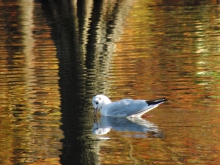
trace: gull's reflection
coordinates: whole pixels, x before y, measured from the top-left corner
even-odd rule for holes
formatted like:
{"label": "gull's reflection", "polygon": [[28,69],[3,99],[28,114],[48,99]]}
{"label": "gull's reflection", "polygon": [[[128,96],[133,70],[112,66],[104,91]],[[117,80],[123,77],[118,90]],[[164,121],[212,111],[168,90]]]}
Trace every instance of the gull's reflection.
{"label": "gull's reflection", "polygon": [[[158,128],[156,125],[151,122],[148,121],[141,118],[128,118],[130,119],[124,118],[118,118],[102,116],[101,117],[99,122],[94,122],[93,129],[92,127],[93,134],[100,135],[104,135],[111,131],[111,129],[119,132],[136,133],[134,134],[126,134],[126,136],[129,136],[139,138],[152,137],[156,137],[160,138],[163,137],[162,133]],[[106,136],[105,139],[107,138]]]}

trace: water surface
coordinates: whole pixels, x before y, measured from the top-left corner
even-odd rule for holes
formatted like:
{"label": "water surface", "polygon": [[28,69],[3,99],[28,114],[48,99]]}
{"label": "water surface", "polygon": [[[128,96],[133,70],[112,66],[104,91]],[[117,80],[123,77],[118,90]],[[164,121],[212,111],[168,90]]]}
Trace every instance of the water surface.
{"label": "water surface", "polygon": [[[1,17],[0,32],[3,36],[0,40],[1,51],[0,68],[0,95],[1,99],[0,112],[0,164],[138,164],[218,164],[220,147],[219,132],[220,100],[219,71],[220,53],[219,40],[220,32],[219,5],[218,1],[189,1],[185,0],[168,2],[163,1],[157,2],[139,0],[135,1],[115,1],[110,3],[91,1],[86,3],[44,2],[0,2],[0,13]],[[142,120],[113,119],[93,116],[92,97],[102,92],[114,101],[122,98],[147,99],[165,97],[169,100],[144,116]]]}
{"label": "water surface", "polygon": [[[218,154],[219,150],[219,119],[220,113],[219,108],[219,60],[220,48],[218,43],[220,34],[219,10],[219,4],[213,3],[188,4],[183,1],[180,3],[149,3],[145,1],[137,1],[133,7],[125,25],[124,30],[120,41],[116,42],[117,48],[115,53],[111,61],[107,79],[108,85],[104,92],[113,100],[130,97],[135,99],[144,98],[154,98],[165,97],[169,99],[168,103],[163,104],[148,114],[155,116],[151,118],[143,117],[153,123],[166,135],[162,138],[139,139],[124,137],[123,133],[109,136],[114,139],[107,142],[103,142],[102,161],[107,164],[113,161],[115,165],[124,162],[132,164],[215,164],[219,162]],[[117,141],[117,148],[112,146]]]}

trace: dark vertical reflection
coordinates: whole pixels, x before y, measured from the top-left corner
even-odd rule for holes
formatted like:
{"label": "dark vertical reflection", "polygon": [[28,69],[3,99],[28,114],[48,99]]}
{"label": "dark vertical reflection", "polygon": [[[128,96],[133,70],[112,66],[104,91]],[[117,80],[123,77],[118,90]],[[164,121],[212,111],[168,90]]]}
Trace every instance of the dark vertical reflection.
{"label": "dark vertical reflection", "polygon": [[88,69],[91,69],[93,67],[90,62],[95,60],[95,55],[97,55],[97,46],[98,46],[102,47],[103,45],[101,44],[97,45],[95,44],[99,42],[98,39],[98,30],[96,30],[98,27],[98,23],[100,22],[101,18],[101,13],[102,1],[98,0],[99,1],[94,1],[94,6],[92,10],[91,23],[88,32],[90,34],[92,34],[88,36],[88,39],[87,50],[91,50],[88,53],[88,55],[86,61],[86,65]]}
{"label": "dark vertical reflection", "polygon": [[[91,136],[91,130],[93,122],[91,102],[91,98],[96,94],[103,91],[104,86],[102,81],[106,71],[108,60],[106,60],[115,48],[112,45],[113,37],[109,36],[115,32],[107,29],[112,27],[113,20],[117,20],[117,15],[121,12],[115,10],[118,5],[117,1],[108,3],[104,1],[100,0],[98,1],[46,1],[42,1],[42,8],[47,16],[48,22],[51,22],[52,32],[52,36],[56,44],[57,50],[57,56],[59,60],[59,72],[60,80],[59,82],[61,98],[62,128],[65,138],[62,140],[63,144],[62,155],[60,156],[62,164],[98,164],[98,152],[95,145],[95,141]],[[120,1],[121,7],[124,6],[127,10],[127,5],[126,1]],[[121,13],[125,16],[125,11]],[[120,28],[116,30],[120,32]]]}
{"label": "dark vertical reflection", "polygon": [[[62,140],[63,144],[62,155],[60,156],[62,164],[72,164],[91,163],[95,162],[96,156],[92,148],[92,140],[87,139],[82,135],[89,134],[89,132],[85,132],[89,127],[92,123],[92,118],[85,113],[89,112],[89,107],[88,109],[90,95],[86,96],[86,88],[83,83],[84,79],[82,75],[86,74],[85,73],[82,57],[81,57],[79,44],[78,39],[76,19],[74,13],[74,8],[69,4],[51,2],[53,3],[45,3],[44,1],[43,6],[44,11],[48,13],[48,19],[51,19],[55,23],[51,25],[53,29],[52,35],[54,39],[57,44],[57,56],[59,60],[59,72],[60,80],[59,82],[61,98],[62,125],[61,129],[63,130],[65,138]],[[52,12],[54,17],[49,17],[52,15],[48,12]]]}

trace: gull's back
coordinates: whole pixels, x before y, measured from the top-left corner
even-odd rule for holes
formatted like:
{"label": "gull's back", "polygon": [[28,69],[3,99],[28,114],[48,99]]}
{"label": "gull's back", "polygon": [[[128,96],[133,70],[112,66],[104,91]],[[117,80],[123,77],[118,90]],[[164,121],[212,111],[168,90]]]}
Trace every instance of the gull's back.
{"label": "gull's back", "polygon": [[139,116],[139,117],[150,110],[158,106],[159,105],[148,105],[146,101],[147,100],[136,100],[128,99],[124,99],[117,102],[113,102],[110,104],[103,107],[103,110],[101,110],[102,115],[106,116],[119,117]]}

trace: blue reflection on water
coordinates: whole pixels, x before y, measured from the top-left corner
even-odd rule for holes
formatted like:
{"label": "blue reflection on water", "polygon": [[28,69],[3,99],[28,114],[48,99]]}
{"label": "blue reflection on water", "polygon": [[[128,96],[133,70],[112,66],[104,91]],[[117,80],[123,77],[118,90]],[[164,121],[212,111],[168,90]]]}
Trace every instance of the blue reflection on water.
{"label": "blue reflection on water", "polygon": [[[137,138],[146,138],[147,136],[147,134],[137,134],[140,133],[148,133],[150,132],[154,134],[155,136],[153,137],[161,137],[162,133],[157,126],[153,123],[148,121],[141,118],[117,118],[105,116],[101,116],[100,121],[97,123],[95,122],[92,129],[93,134],[99,135],[103,135],[106,134],[112,130],[110,129],[112,129],[119,132],[126,132],[128,133],[126,136]],[[135,133],[135,134],[132,133],[136,132]],[[130,136],[129,134],[130,132]]]}

